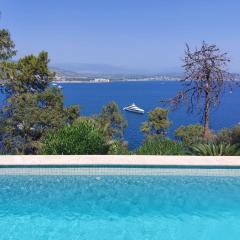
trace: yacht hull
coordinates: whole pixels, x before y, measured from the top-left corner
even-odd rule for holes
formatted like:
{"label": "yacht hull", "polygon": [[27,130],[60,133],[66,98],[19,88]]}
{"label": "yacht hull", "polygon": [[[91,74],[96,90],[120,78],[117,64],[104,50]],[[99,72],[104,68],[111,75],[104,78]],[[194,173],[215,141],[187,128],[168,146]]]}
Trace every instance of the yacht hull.
{"label": "yacht hull", "polygon": [[130,112],[141,114],[144,114],[144,110],[136,110],[124,108],[123,110]]}

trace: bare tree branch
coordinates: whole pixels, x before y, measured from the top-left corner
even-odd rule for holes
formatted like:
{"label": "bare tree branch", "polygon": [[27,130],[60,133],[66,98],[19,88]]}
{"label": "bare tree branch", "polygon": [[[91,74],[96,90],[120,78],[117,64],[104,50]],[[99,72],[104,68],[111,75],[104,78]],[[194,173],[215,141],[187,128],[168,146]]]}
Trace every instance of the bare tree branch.
{"label": "bare tree branch", "polygon": [[200,49],[191,50],[187,43],[186,46],[185,55],[183,61],[184,62],[183,67],[185,74],[185,78],[181,81],[183,85],[183,89],[177,93],[175,97],[162,101],[160,101],[170,105],[173,110],[177,109],[178,106],[183,103],[187,105],[187,110],[192,113],[196,108],[200,114],[201,113],[203,117],[204,127],[204,135],[207,139],[209,131],[209,115],[211,108],[215,107],[220,104],[222,95],[226,88],[232,89],[233,84],[235,84],[235,75],[228,72],[227,66],[230,61],[226,53],[221,53],[220,49],[216,45],[203,42]]}

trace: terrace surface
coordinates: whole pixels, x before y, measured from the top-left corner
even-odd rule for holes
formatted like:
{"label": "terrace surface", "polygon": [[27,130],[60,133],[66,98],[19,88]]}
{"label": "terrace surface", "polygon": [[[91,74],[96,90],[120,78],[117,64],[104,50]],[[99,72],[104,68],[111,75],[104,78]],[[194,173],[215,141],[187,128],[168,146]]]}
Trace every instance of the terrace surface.
{"label": "terrace surface", "polygon": [[123,155],[119,156],[103,155],[57,155],[46,156],[42,155],[36,156],[24,156],[19,155],[15,156],[0,156],[0,167],[9,166],[73,166],[71,165],[78,166],[102,166],[100,165],[109,166],[137,166],[188,166],[217,166],[236,167],[240,167],[240,156],[219,156],[215,157],[209,156],[147,156]]}

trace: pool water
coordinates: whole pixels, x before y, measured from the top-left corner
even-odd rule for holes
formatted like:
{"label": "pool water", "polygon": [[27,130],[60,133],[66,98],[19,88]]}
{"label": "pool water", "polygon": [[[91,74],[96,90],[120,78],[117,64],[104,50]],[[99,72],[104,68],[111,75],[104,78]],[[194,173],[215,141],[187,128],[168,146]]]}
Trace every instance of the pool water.
{"label": "pool water", "polygon": [[0,239],[43,240],[76,240],[121,240],[194,240],[231,240],[240,239],[240,177],[207,177],[175,176],[78,176],[0,176]]}

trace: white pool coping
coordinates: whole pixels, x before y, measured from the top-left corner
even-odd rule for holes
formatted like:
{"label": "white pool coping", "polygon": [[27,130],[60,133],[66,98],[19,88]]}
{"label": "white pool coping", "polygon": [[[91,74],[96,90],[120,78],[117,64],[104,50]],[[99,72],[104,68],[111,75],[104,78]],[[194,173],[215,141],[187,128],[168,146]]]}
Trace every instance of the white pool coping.
{"label": "white pool coping", "polygon": [[240,167],[240,156],[218,156],[214,157],[210,156],[153,156],[125,155],[61,155],[48,155],[28,156],[18,155],[12,156],[6,155],[8,156],[0,156],[0,167],[13,166],[74,166],[102,166],[132,166],[130,167],[139,166],[170,166],[188,166],[199,167],[203,166],[208,167],[212,166],[227,167]]}

